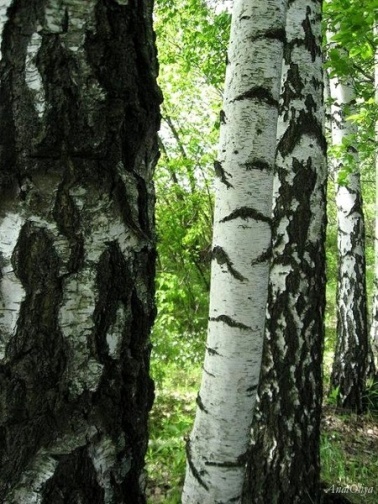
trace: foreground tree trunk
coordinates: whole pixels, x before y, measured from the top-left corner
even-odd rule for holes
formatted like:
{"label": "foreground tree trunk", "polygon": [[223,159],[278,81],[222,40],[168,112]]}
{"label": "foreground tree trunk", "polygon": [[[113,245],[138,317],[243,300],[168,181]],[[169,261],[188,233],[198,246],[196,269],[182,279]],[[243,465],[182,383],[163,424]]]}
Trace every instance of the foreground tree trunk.
{"label": "foreground tree trunk", "polygon": [[147,416],[153,400],[153,387],[149,375],[149,332],[154,316],[153,285],[155,254],[152,172],[156,160],[160,94],[156,84],[157,67],[152,28],[152,1],[90,0],[35,1],[11,0],[0,4],[1,51],[0,82],[0,243],[1,261],[0,296],[0,501],[8,504],[119,503],[144,503],[143,470],[147,439]]}
{"label": "foreground tree trunk", "polygon": [[[336,183],[336,197],[338,228],[338,284],[336,305],[337,309],[337,332],[336,347],[331,377],[331,389],[338,389],[337,399],[339,406],[359,412],[363,411],[363,395],[365,386],[369,349],[367,319],[365,244],[365,232],[362,197],[357,152],[353,145],[357,129],[353,123],[344,119],[353,108],[355,97],[352,81],[331,78],[330,82],[331,96],[334,101],[331,107],[332,119],[332,141],[334,146],[340,149],[339,157],[335,159],[333,168],[337,179],[343,178],[343,184]],[[342,149],[347,149],[346,165],[342,158],[346,156]]]}
{"label": "foreground tree trunk", "polygon": [[322,394],[322,353],[324,333],[325,284],[325,254],[324,247],[326,220],[326,145],[324,136],[323,85],[321,46],[321,1],[296,0],[289,3],[287,16],[280,117],[279,116],[273,219],[273,255],[270,275],[266,330],[261,375],[252,433],[252,444],[248,460],[243,500],[244,504],[312,504],[320,502],[320,425]]}
{"label": "foreground tree trunk", "polygon": [[251,422],[259,375],[265,317],[271,237],[271,215],[273,170],[285,20],[286,2],[279,0],[266,2],[239,0],[234,5],[224,103],[224,109],[221,113],[221,133],[219,159],[215,163],[217,179],[213,242],[209,329],[203,376],[194,428],[187,445],[187,471],[183,494],[183,504],[240,503],[246,456],[249,442]]}

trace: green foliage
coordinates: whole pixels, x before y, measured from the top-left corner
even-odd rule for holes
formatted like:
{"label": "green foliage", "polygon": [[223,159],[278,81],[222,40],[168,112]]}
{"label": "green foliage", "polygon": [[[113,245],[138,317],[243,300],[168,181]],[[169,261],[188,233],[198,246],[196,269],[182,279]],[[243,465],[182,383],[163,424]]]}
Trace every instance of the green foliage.
{"label": "green foliage", "polygon": [[323,432],[321,438],[321,454],[322,470],[321,477],[324,483],[324,487],[331,493],[333,488],[336,494],[341,492],[337,488],[342,489],[343,495],[356,504],[375,504],[377,496],[376,477],[378,466],[376,459],[373,455],[376,449],[376,419],[372,418],[363,419],[354,415],[337,415],[335,411],[327,409],[323,424]]}
{"label": "green foliage", "polygon": [[[339,46],[330,50],[327,55],[330,59],[325,65],[331,68],[332,75],[342,76],[351,74],[345,72],[354,68],[353,64],[354,62],[371,64],[374,57],[374,38],[372,35],[372,29],[374,21],[374,11],[377,7],[377,0],[334,0],[325,2],[323,10],[325,31],[329,31],[333,33],[332,41]],[[350,60],[346,59],[339,53],[341,47],[349,53]]]}
{"label": "green foliage", "polygon": [[323,478],[327,481],[334,481],[338,483],[345,482],[346,480],[346,460],[344,452],[334,441],[339,438],[336,434],[322,435],[321,452]]}
{"label": "green foliage", "polygon": [[339,393],[339,387],[336,387],[330,391],[327,397],[327,400],[328,404],[329,404],[336,407],[338,405]]}
{"label": "green foliage", "polygon": [[181,500],[181,492],[185,471],[186,462],[185,457],[185,443],[192,426],[195,410],[195,399],[200,377],[200,366],[193,365],[189,371],[184,371],[174,364],[168,364],[165,369],[166,371],[163,382],[158,392],[150,419],[150,438],[147,456],[149,478],[148,491],[150,504],[179,504]]}
{"label": "green foliage", "polygon": [[167,65],[176,65],[179,57],[179,64],[182,70],[182,75],[189,77],[193,75],[203,80],[209,85],[219,90],[223,86],[227,44],[229,39],[230,15],[225,12],[217,14],[202,0],[157,0],[156,16],[157,20],[156,28],[159,47],[159,60],[166,70]]}
{"label": "green foliage", "polygon": [[[325,44],[325,67],[330,75],[342,79],[346,77],[351,78],[355,89],[356,100],[349,108],[345,108],[346,119],[355,123],[358,128],[357,134],[349,136],[340,147],[328,147],[329,161],[336,160],[341,167],[337,180],[331,181],[328,197],[328,214],[329,218],[327,244],[328,279],[327,284],[328,321],[334,319],[331,315],[335,308],[334,296],[336,295],[337,273],[336,215],[334,203],[334,182],[343,185],[349,185],[349,175],[356,170],[355,159],[353,151],[357,151],[363,193],[366,235],[367,282],[368,302],[371,302],[374,262],[373,244],[375,211],[375,169],[374,158],[376,149],[375,136],[375,125],[378,119],[378,110],[374,95],[374,55],[378,42],[373,33],[376,11],[378,7],[378,0],[332,0],[324,3],[324,33],[329,32],[334,34],[329,45]],[[328,100],[328,107],[332,100]]]}
{"label": "green foliage", "polygon": [[375,149],[374,140],[375,124],[377,117],[377,107],[374,97],[374,58],[377,42],[373,34],[374,14],[377,4],[377,0],[363,0],[362,2],[354,0],[333,0],[324,3],[324,34],[328,33],[323,39],[329,41],[325,46],[325,67],[330,77],[337,77],[342,80],[347,78],[353,82],[357,99],[349,109],[346,107],[344,111],[346,120],[352,121],[358,125],[358,135],[345,140],[342,146],[335,152],[334,148],[329,149],[330,158],[338,159],[343,166],[338,182],[347,185],[349,174],[354,171],[354,159],[351,147],[358,151],[359,161],[362,169],[372,168]]}
{"label": "green foliage", "polygon": [[366,403],[368,411],[372,413],[377,414],[378,412],[378,383],[377,378],[373,379],[369,379],[365,390],[365,395],[364,400]]}
{"label": "green foliage", "polygon": [[[215,14],[202,0],[157,0],[155,16],[160,65],[159,82],[165,97],[162,109],[161,156],[156,175],[158,244],[159,259],[156,285],[158,314],[152,337],[154,346],[151,372],[157,381],[157,397],[150,421],[150,443],[148,453],[150,485],[149,503],[178,504],[185,470],[185,438],[189,433],[194,416],[196,391],[198,386],[207,328],[210,254],[213,208],[212,189],[213,169],[220,124],[219,116],[230,22],[229,14]],[[374,187],[374,128],[378,113],[374,98],[373,66],[376,41],[372,32],[374,12],[378,7],[378,0],[333,0],[325,3],[323,27],[335,33],[331,47],[327,47],[326,66],[332,76],[352,76],[358,99],[351,110],[346,110],[348,120],[355,122],[359,128],[357,136],[347,139],[339,151],[329,150],[329,156],[341,160],[344,167],[337,180],[330,181],[328,194],[327,273],[327,309],[324,371],[326,385],[335,344],[335,303],[337,284],[337,216],[334,201],[334,182],[347,184],[349,175],[354,169],[354,160],[349,147],[354,146],[359,152],[365,207],[367,247],[368,292],[371,292],[373,272]],[[343,431],[326,429],[323,434],[321,450],[324,480],[328,483],[350,484],[357,481],[368,486],[373,480],[377,467],[361,454],[350,454],[342,442]],[[367,396],[371,412],[375,409],[377,393],[376,386],[368,385]],[[335,390],[327,400],[331,405],[338,394]]]}
{"label": "green foliage", "polygon": [[210,278],[210,258],[213,212],[212,182],[213,178],[213,163],[216,158],[221,100],[221,89],[224,79],[226,47],[229,33],[230,17],[226,13],[216,14],[202,0],[157,0],[155,25],[161,70],[159,80],[165,99],[162,109],[162,127],[160,135],[161,155],[156,174],[158,249],[159,258],[156,285],[158,314],[152,336],[153,345],[152,374],[159,383],[164,379],[164,366],[171,361],[185,367],[203,360],[208,314],[208,298]]}

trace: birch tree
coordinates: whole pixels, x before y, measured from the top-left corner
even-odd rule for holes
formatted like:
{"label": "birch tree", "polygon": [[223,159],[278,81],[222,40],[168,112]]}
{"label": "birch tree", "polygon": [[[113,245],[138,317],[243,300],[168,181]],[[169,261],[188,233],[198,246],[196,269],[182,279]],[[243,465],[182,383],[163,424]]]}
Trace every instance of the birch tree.
{"label": "birch tree", "polygon": [[323,83],[321,44],[321,1],[297,0],[289,3],[287,14],[280,108],[278,126],[274,191],[273,232],[273,254],[270,275],[265,339],[261,375],[252,433],[252,444],[248,460],[243,502],[258,504],[311,504],[320,502],[320,426],[322,395],[322,352],[324,332],[325,286],[326,169],[326,144],[324,134]]}
{"label": "birch tree", "polygon": [[358,127],[352,122],[346,120],[346,116],[352,112],[356,97],[351,79],[346,76],[330,78],[330,89],[333,102],[331,107],[332,125],[332,141],[335,152],[333,167],[336,180],[344,179],[340,183],[336,183],[336,197],[338,232],[338,282],[336,306],[337,310],[337,324],[336,347],[331,377],[331,388],[338,390],[338,402],[340,406],[361,412],[363,408],[363,396],[365,385],[369,348],[368,339],[366,289],[365,232],[363,208],[357,150],[354,145]]}
{"label": "birch tree", "polygon": [[[376,150],[374,159],[375,167],[375,176],[376,192],[375,211],[376,213],[375,218],[374,241],[374,286],[372,308],[372,319],[370,333],[370,338],[372,343],[373,351],[375,358],[376,364],[378,364],[378,284],[378,154]],[[374,78],[375,94],[374,96],[376,105],[378,106],[378,45],[375,52],[374,71]],[[378,19],[375,19],[374,32],[375,39],[378,37]],[[375,142],[378,143],[378,119],[375,123]]]}
{"label": "birch tree", "polygon": [[152,1],[142,0],[138,2],[94,0],[37,0],[30,2],[5,0],[0,5],[1,60],[0,67],[0,246],[1,257],[0,298],[0,501],[9,504],[57,504],[65,502],[105,504],[127,502],[145,504],[143,467],[147,441],[147,415],[153,399],[153,389],[149,374],[149,330],[154,318],[153,283],[155,260],[153,168],[156,160],[160,94],[156,84],[157,67],[152,27]]}
{"label": "birch tree", "polygon": [[258,383],[265,317],[271,237],[272,186],[283,42],[285,35],[286,2],[279,0],[263,2],[248,0],[237,0],[234,4],[223,107],[221,114],[221,133],[218,159],[214,165],[217,178],[212,254],[211,290],[208,336],[201,388],[197,400],[198,407],[194,427],[187,444],[187,470],[182,499],[184,504],[207,504],[240,502],[253,408]]}

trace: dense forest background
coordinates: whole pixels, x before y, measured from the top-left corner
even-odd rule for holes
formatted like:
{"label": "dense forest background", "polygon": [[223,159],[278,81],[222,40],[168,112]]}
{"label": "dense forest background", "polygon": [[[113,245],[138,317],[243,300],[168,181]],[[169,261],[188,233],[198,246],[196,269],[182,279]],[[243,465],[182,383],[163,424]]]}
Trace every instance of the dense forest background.
{"label": "dense forest background", "polygon": [[[229,37],[230,15],[227,5],[209,5],[199,0],[158,0],[155,9],[155,26],[159,55],[160,73],[159,82],[165,98],[162,107],[162,125],[159,137],[161,155],[156,173],[158,245],[158,273],[156,282],[158,313],[153,332],[152,372],[156,387],[156,398],[150,421],[150,438],[148,461],[150,502],[178,503],[185,473],[185,440],[192,425],[206,339],[210,275],[214,164],[222,115],[221,108],[227,45]],[[327,204],[328,222],[326,248],[327,258],[327,285],[326,330],[323,371],[324,375],[324,408],[322,424],[322,478],[325,488],[339,487],[354,502],[377,502],[376,478],[378,467],[374,455],[378,446],[378,429],[375,416],[378,408],[378,389],[372,373],[368,374],[363,392],[364,415],[357,415],[356,409],[343,408],[339,388],[330,386],[331,374],[337,341],[338,279],[338,211],[335,194],[338,187],[347,187],[351,176],[358,171],[360,175],[365,226],[366,294],[369,328],[372,320],[374,289],[376,271],[374,246],[376,211],[375,131],[377,119],[376,83],[374,75],[378,42],[375,31],[377,1],[336,0],[325,3],[323,19],[325,84],[329,173]],[[332,136],[332,115],[336,101],[329,90],[335,80],[348,81],[355,96],[345,106],[342,113],[347,132],[341,144],[336,144]]]}

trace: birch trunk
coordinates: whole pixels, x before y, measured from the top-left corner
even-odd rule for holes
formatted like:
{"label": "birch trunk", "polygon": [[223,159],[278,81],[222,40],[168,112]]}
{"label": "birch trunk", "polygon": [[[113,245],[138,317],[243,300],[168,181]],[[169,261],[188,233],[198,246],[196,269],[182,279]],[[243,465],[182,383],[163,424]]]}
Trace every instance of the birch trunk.
{"label": "birch trunk", "polygon": [[[331,96],[334,100],[331,107],[332,125],[332,144],[341,150],[339,159],[335,159],[333,169],[337,180],[341,174],[346,173],[344,185],[336,184],[336,197],[338,232],[338,282],[336,306],[337,310],[337,324],[336,347],[331,377],[331,389],[338,389],[337,399],[340,406],[362,413],[363,401],[369,352],[367,318],[365,245],[365,230],[360,179],[357,151],[353,145],[357,127],[350,121],[345,121],[345,115],[351,111],[356,98],[351,79],[330,78]],[[347,166],[341,158],[343,149],[347,149]]]}
{"label": "birch trunk", "polygon": [[275,172],[273,223],[273,255],[270,276],[265,339],[261,375],[252,431],[252,444],[248,460],[243,500],[244,504],[312,504],[320,502],[320,426],[322,395],[322,356],[324,332],[325,288],[325,253],[324,248],[326,221],[326,146],[324,133],[323,83],[321,44],[321,1],[295,0],[288,4],[282,85]]}
{"label": "birch trunk", "polygon": [[201,389],[197,401],[198,405],[194,427],[187,445],[187,470],[182,499],[183,504],[223,504],[240,502],[253,408],[258,384],[265,317],[271,237],[272,184],[283,42],[285,35],[285,22],[286,2],[279,0],[263,2],[248,0],[237,0],[234,5],[222,120],[219,157],[215,164],[217,178],[212,257],[212,268],[208,338]]}
{"label": "birch trunk", "polygon": [[[372,345],[376,366],[378,369],[378,153],[376,150],[375,157],[375,175],[376,193],[375,216],[374,250],[374,284],[372,308],[372,320],[370,332],[370,338]],[[375,102],[378,106],[378,49],[377,47],[375,55],[374,77],[375,85]],[[378,119],[375,124],[375,141],[378,142]],[[378,37],[378,18],[374,27],[374,36]]]}
{"label": "birch trunk", "polygon": [[37,0],[30,2],[8,0],[0,3],[1,64],[0,69],[0,237],[1,266],[0,289],[0,502],[8,504],[86,504],[145,503],[143,467],[147,441],[147,416],[153,400],[153,385],[149,377],[149,330],[154,318],[153,281],[155,262],[154,195],[151,177],[156,159],[160,93],[156,85],[156,59],[152,27],[152,2],[143,0],[136,2],[96,0]]}

